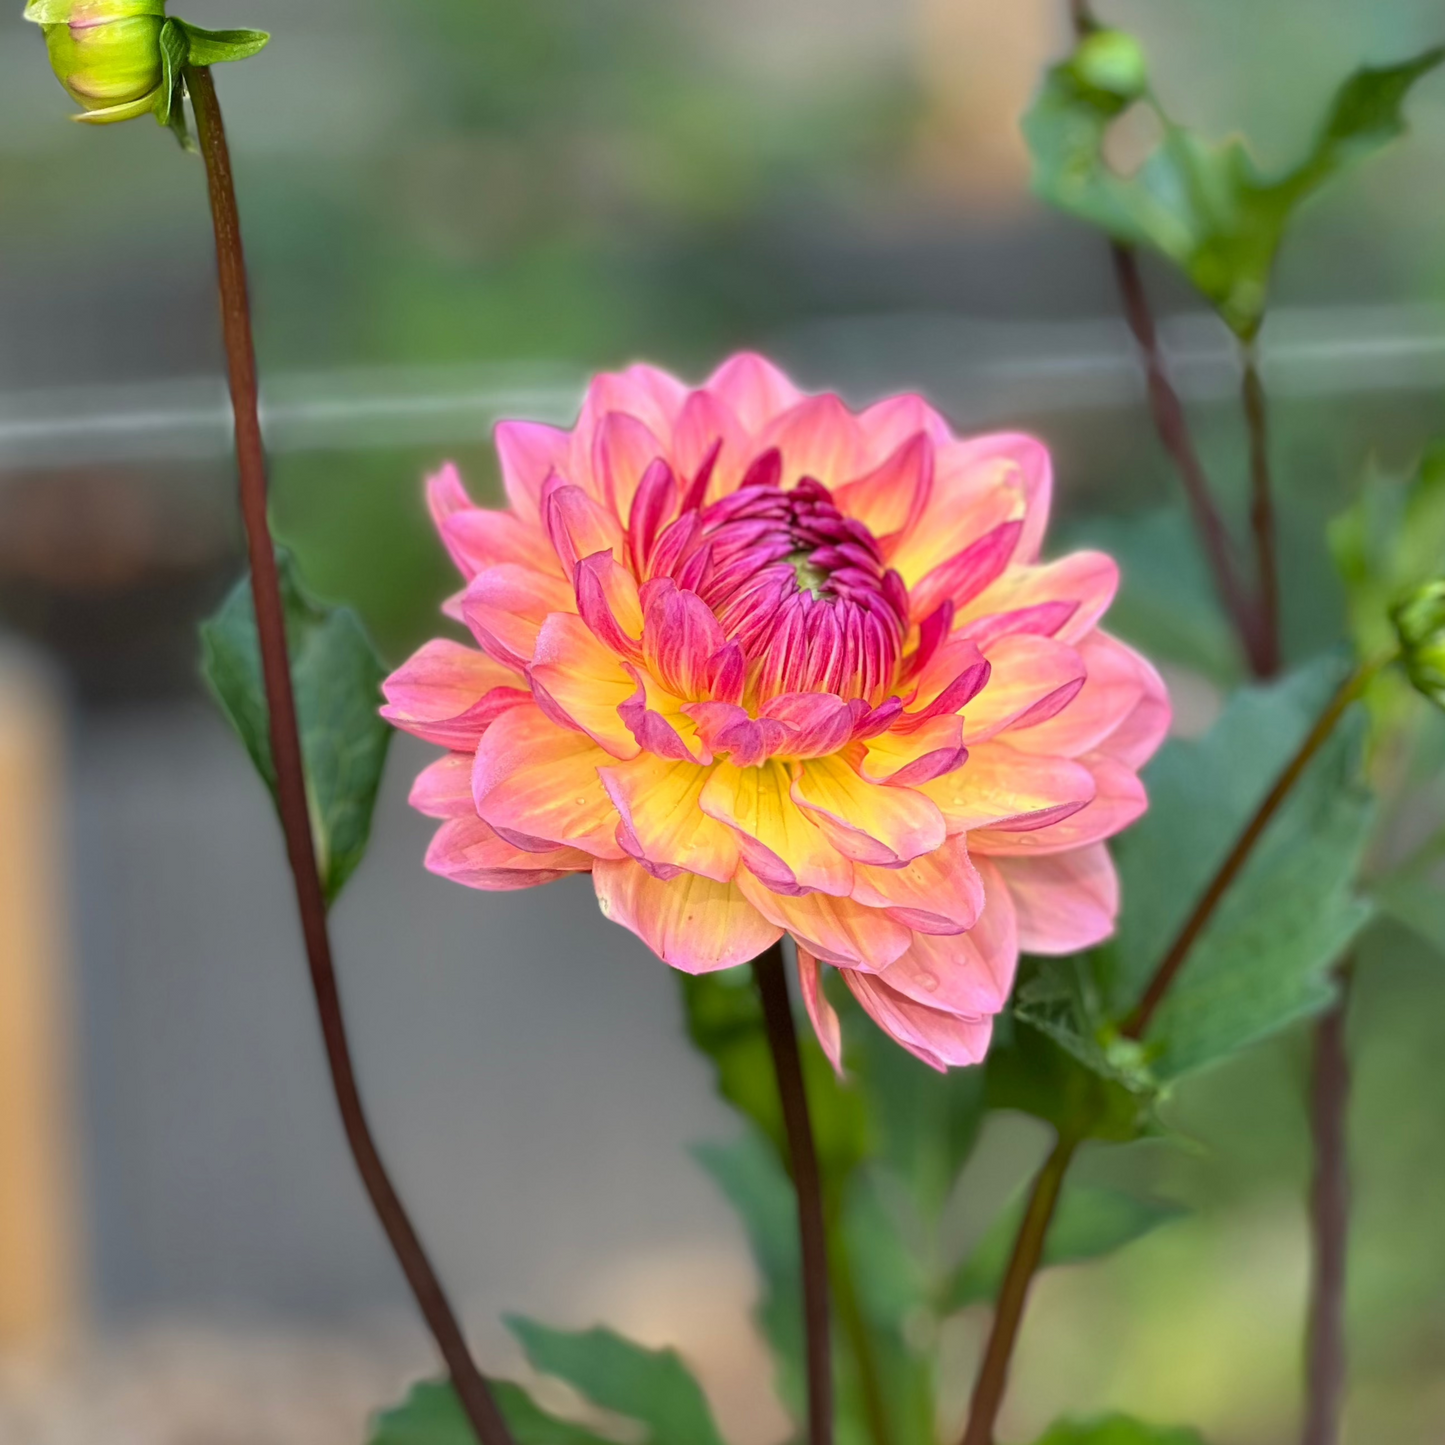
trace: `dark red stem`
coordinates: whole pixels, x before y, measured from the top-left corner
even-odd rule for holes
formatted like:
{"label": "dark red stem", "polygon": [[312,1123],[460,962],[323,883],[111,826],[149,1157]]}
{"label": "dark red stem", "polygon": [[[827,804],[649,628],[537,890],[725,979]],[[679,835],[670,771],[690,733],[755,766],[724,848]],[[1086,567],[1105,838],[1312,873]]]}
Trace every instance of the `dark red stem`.
{"label": "dark red stem", "polygon": [[779,1092],[796,1196],[801,1255],[808,1406],[808,1445],[832,1445],[833,1415],[828,1254],[821,1184],[781,943],[777,943],[756,958],[752,965],[762,1007]]}
{"label": "dark red stem", "polygon": [[1251,520],[1259,577],[1259,613],[1258,628],[1261,653],[1254,668],[1256,676],[1269,677],[1278,673],[1281,663],[1280,616],[1280,594],[1277,553],[1278,548],[1269,456],[1269,434],[1266,395],[1258,369],[1255,347],[1252,343],[1245,348],[1242,396],[1249,437],[1251,480]]}
{"label": "dark red stem", "polygon": [[258,389],[241,232],[223,120],[209,67],[191,67],[185,72],[207,174],[216,245],[222,321],[234,415],[241,508],[246,534],[280,814],[326,1055],[345,1133],[366,1191],[450,1373],[454,1389],[481,1445],[513,1445],[510,1432],[487,1384],[471,1356],[456,1317],[376,1148],[358,1092],[331,952],[324,895],[315,858],[276,561],[268,524],[266,464],[258,413]]}
{"label": "dark red stem", "polygon": [[1338,970],[1339,993],[1335,1003],[1317,1024],[1311,1084],[1311,1122],[1314,1145],[1314,1175],[1310,1199],[1312,1270],[1307,1337],[1306,1416],[1301,1439],[1302,1445],[1339,1445],[1346,1369],[1344,1312],[1350,1200],[1347,1129],[1350,1076],[1346,1039],[1347,1014],[1352,985],[1353,959],[1347,959]]}

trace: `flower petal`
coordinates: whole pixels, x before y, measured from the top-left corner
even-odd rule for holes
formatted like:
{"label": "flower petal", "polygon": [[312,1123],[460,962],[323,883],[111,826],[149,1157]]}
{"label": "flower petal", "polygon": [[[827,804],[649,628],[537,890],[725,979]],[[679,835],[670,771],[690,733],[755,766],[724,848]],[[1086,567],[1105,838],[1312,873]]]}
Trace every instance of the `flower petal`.
{"label": "flower petal", "polygon": [[782,458],[781,486],[787,491],[804,477],[814,478],[826,487],[840,486],[858,476],[863,466],[864,448],[856,420],[838,396],[827,394],[807,397],[769,423],[760,436],[758,452],[777,448]]}
{"label": "flower petal", "polygon": [[570,579],[574,577],[577,564],[583,559],[600,552],[609,552],[621,562],[624,549],[624,537],[620,521],[601,504],[593,500],[581,487],[563,482],[561,478],[554,476],[544,488],[541,503],[543,520],[564,575]]}
{"label": "flower petal", "polygon": [[739,847],[733,831],[704,812],[698,802],[715,769],[692,763],[642,753],[632,761],[600,768],[600,778],[623,820],[617,840],[632,857],[662,877],[683,869],[722,882],[728,882],[738,869]]}
{"label": "flower petal", "polygon": [[787,765],[770,760],[754,767],[738,767],[727,761],[716,764],[701,796],[700,807],[713,818],[735,830],[744,863],[775,893],[797,893],[814,890],[845,897],[852,887],[853,866],[795,804],[790,794],[791,778]]}
{"label": "flower petal", "polygon": [[521,672],[532,660],[540,630],[549,614],[570,612],[576,603],[573,587],[559,577],[550,576],[513,564],[500,564],[474,576],[460,600],[461,616],[483,649],[494,659]]}
{"label": "flower petal", "polygon": [[420,813],[435,818],[476,817],[471,783],[474,755],[469,752],[451,752],[430,764],[418,775],[409,793],[408,803]]}
{"label": "flower petal", "polygon": [[637,685],[619,658],[596,637],[583,618],[575,613],[555,613],[548,617],[538,634],[533,661],[527,672],[538,704],[556,723],[576,726],[617,758],[630,759],[638,754],[638,743],[617,710],[633,696]]}
{"label": "flower petal", "polygon": [[652,464],[664,457],[665,448],[657,436],[637,417],[624,412],[610,412],[601,419],[594,443],[594,475],[599,478],[605,502],[620,521],[626,522],[631,513],[633,502],[643,478]]}
{"label": "flower petal", "polygon": [[819,962],[800,945],[797,949],[797,957],[800,991],[809,1017],[820,1045],[838,1075],[842,1078],[842,1040],[840,1019],[824,993]]}
{"label": "flower petal", "polygon": [[550,426],[532,422],[504,421],[495,426],[494,437],[505,491],[511,506],[520,519],[535,524],[541,517],[540,504],[544,486],[553,473],[566,470],[571,444],[570,434]]}
{"label": "flower petal", "polygon": [[855,861],[893,867],[939,847],[947,836],[943,817],[933,802],[913,788],[875,785],[859,775],[842,756],[810,759],[795,765],[791,796],[828,837],[838,851]]}
{"label": "flower petal", "polygon": [[672,458],[685,494],[711,457],[712,463],[705,494],[697,499],[701,503],[735,491],[754,454],[748,435],[733,410],[720,395],[704,388],[692,393],[684,404],[673,433]]}
{"label": "flower petal", "polygon": [[714,613],[695,592],[678,589],[670,579],[656,579],[643,588],[645,594],[642,645],[645,665],[667,691],[679,699],[700,699],[706,696],[711,659],[725,647],[727,641]]}
{"label": "flower petal", "polygon": [[843,513],[863,523],[880,543],[894,534],[905,532],[917,521],[928,501],[933,483],[934,448],[928,436],[920,432],[902,442],[873,472],[835,489],[834,500]]}
{"label": "flower petal", "polygon": [[1118,877],[1105,844],[1098,843],[1047,856],[999,857],[992,862],[1007,886],[1017,912],[1020,947],[1026,952],[1047,955],[1066,955],[1097,945],[1113,934],[1119,907]]}
{"label": "flower petal", "polygon": [[503,839],[479,817],[449,819],[435,834],[425,857],[425,867],[432,873],[470,887],[492,891],[504,891],[535,887],[564,877],[571,873],[589,871],[594,860],[586,853],[567,846],[542,852],[525,852]]}
{"label": "flower petal", "polygon": [[1096,752],[1078,760],[1094,776],[1096,792],[1092,802],[1059,821],[1027,831],[992,829],[979,830],[969,835],[973,852],[997,856],[1022,856],[1059,853],[1112,837],[1138,818],[1148,806],[1143,786],[1132,769]]}
{"label": "flower petal", "polygon": [[992,1020],[967,1018],[922,1005],[891,988],[876,976],[855,970],[843,970],[843,978],[865,1010],[883,1030],[910,1052],[941,1073],[949,1067],[977,1064],[985,1057],[992,1033]]}
{"label": "flower petal", "polygon": [[867,740],[859,771],[870,782],[917,786],[952,771],[964,763],[968,754],[962,741],[963,721],[956,713],[930,717],[911,732],[889,731]]}
{"label": "flower petal", "polygon": [[794,897],[772,891],[745,866],[739,869],[734,883],[765,919],[790,933],[800,944],[816,957],[837,965],[876,970],[887,967],[907,948],[912,935],[908,929],[887,916],[882,910],[868,908],[849,899],[818,892]]}
{"label": "flower petal", "polygon": [[441,746],[470,750],[500,713],[529,699],[521,677],[489,656],[448,639],[432,639],[382,683],[386,704],[380,709],[381,715],[401,729]]}
{"label": "flower petal", "polygon": [[[745,433],[756,436],[776,416],[794,406],[803,398],[803,394],[780,369],[756,353],[740,353],[725,361],[706,382],[704,389],[712,394],[734,414]],[[765,449],[759,446],[754,454]]]}
{"label": "flower petal", "polygon": [[1078,643],[1077,650],[1087,672],[1083,687],[1065,709],[1039,725],[1010,732],[1008,741],[1021,750],[1072,758],[1096,749],[1130,717],[1145,697],[1146,678],[1136,654],[1122,643],[1096,631]]}
{"label": "flower petal", "polygon": [[973,927],[984,904],[983,884],[968,854],[966,838],[962,834],[947,840],[941,847],[899,868],[890,869],[861,864],[855,865],[852,898],[868,907],[885,909],[894,920],[922,934],[957,934]]}
{"label": "flower petal", "polygon": [[553,575],[561,575],[561,568],[555,553],[541,529],[508,511],[470,507],[452,513],[440,524],[441,537],[451,557],[465,577],[470,578],[486,568],[504,563],[514,563]]}
{"label": "flower petal", "polygon": [[953,441],[952,431],[946,419],[923,398],[916,394],[903,394],[885,399],[867,408],[858,415],[857,419],[870,459],[882,460],[911,438],[921,433],[938,446]]}
{"label": "flower petal", "polygon": [[1094,800],[1097,788],[1093,772],[1081,762],[1024,753],[1002,742],[992,742],[973,746],[963,767],[917,787],[940,808],[950,834],[1003,825],[1021,829],[1044,826],[1081,811]]}
{"label": "flower petal", "polygon": [[1013,566],[963,608],[958,616],[961,625],[991,614],[1009,612],[1038,605],[1065,602],[1075,604],[1067,620],[1053,633],[1061,642],[1076,642],[1089,633],[1112,602],[1119,586],[1119,569],[1112,558],[1100,552],[1081,551],[1040,566]]}
{"label": "flower petal", "polygon": [[970,745],[993,738],[1006,730],[1036,726],[1071,705],[1086,680],[1086,664],[1075,649],[1053,639],[1027,634],[1014,634],[992,641],[985,653],[991,669],[987,683],[964,709],[964,741]]}
{"label": "flower petal", "polygon": [[781,936],[781,928],[767,922],[747,900],[735,883],[721,883],[686,872],[664,882],[630,859],[619,861],[599,861],[593,868],[594,885],[603,915],[636,933],[662,960],[685,972],[696,974],[737,966],[758,956]]}
{"label": "flower petal", "polygon": [[579,848],[598,858],[615,859],[625,856],[615,837],[618,815],[598,776],[597,768],[614,760],[586,736],[555,725],[534,705],[524,705],[504,713],[482,738],[473,767],[473,794],[477,813],[503,837],[520,848],[538,852],[562,844]]}

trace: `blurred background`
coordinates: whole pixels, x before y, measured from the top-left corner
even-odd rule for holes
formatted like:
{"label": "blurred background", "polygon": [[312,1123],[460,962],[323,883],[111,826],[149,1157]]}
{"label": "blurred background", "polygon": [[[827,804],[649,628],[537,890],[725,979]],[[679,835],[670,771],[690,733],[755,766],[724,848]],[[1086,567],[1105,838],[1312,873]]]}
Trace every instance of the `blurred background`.
{"label": "blurred background", "polygon": [[[1066,46],[1061,0],[431,0],[425,5],[363,0],[188,0],[188,20],[273,29],[264,58],[217,74],[232,137],[257,309],[277,524],[317,592],[356,605],[393,662],[426,636],[452,580],[420,505],[420,476],[454,456],[480,498],[496,486],[489,431],[498,415],[570,420],[587,371],[644,357],[700,379],[727,350],[750,345],[855,401],[920,387],[962,427],[1028,426],[1053,446],[1061,485],[1059,541],[1105,541],[1126,561],[1116,628],[1166,661],[1186,732],[1206,727],[1235,668],[1149,424],[1101,239],[1032,200],[1017,122],[1043,65]],[[266,798],[198,682],[194,628],[241,570],[201,166],[150,125],[82,129],[14,0],[0,19],[0,1442],[9,1445],[352,1445],[369,1411],[433,1362],[346,1157],[328,1092],[277,833]],[[369,857],[335,914],[340,962],[365,1091],[385,1148],[489,1366],[522,1369],[497,1317],[515,1309],[561,1324],[607,1323],[689,1354],[734,1445],[762,1445],[784,1431],[747,1316],[754,1285],[740,1229],[685,1150],[734,1128],[682,1038],[672,980],[626,933],[600,928],[586,879],[518,895],[472,895],[421,871],[427,824],[404,807],[407,782],[429,750],[397,740]],[[1142,1180],[1195,1213],[1108,1261],[1045,1278],[1024,1338],[1006,1433],[1023,1439],[1063,1409],[1119,1408],[1199,1424],[1215,1445],[1270,1445],[1294,1434],[1304,1276],[1305,1036],[1299,1032],[1186,1084],[1170,1107],[1198,1150],[1097,1156],[1093,1172]],[[1302,656],[1340,634],[1340,601],[1319,536],[1367,464],[1400,469],[1445,422],[1445,83],[1435,77],[1411,100],[1412,136],[1308,207],[1284,249],[1263,355],[1274,398],[1292,650]],[[1445,1103],[1437,1071],[1445,963],[1402,932],[1375,929],[1359,982],[1355,1140],[1360,1182],[1351,1287],[1354,1440],[1423,1445],[1445,1438]],[[1294,163],[1342,75],[1445,39],[1439,5],[1411,0],[1101,0],[1102,18],[1139,31],[1174,114],[1215,134],[1245,129],[1269,169]],[[1190,296],[1149,268],[1172,354],[1215,480],[1238,493],[1246,470],[1229,346]],[[1041,1154],[1042,1129],[995,1117],[957,1203],[962,1247]],[[983,1318],[964,1315],[955,1328],[960,1408]]]}

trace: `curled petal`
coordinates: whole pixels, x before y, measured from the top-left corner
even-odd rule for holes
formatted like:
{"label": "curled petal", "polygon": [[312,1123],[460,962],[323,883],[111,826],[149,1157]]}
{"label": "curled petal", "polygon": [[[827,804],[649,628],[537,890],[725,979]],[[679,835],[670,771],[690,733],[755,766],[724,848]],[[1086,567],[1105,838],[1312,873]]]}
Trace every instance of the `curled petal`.
{"label": "curled petal", "polygon": [[756,435],[777,415],[795,406],[804,397],[798,388],[773,364],[755,353],[741,353],[724,362],[707,381],[704,389],[729,409],[747,434]]}
{"label": "curled petal", "polygon": [[868,739],[858,769],[869,782],[916,786],[953,771],[966,761],[969,752],[962,742],[963,721],[956,713],[931,717],[909,732],[889,731]]}
{"label": "curled petal", "polygon": [[732,967],[750,961],[781,937],[781,928],[766,921],[748,901],[735,883],[721,883],[686,872],[668,880],[659,880],[630,858],[620,861],[599,861],[593,868],[594,885],[603,915],[635,932],[665,962],[685,972],[696,974]]}
{"label": "curled petal", "polygon": [[797,952],[800,991],[810,1020],[821,1047],[838,1075],[842,1078],[842,1044],[841,1025],[837,1014],[825,996],[819,962],[800,945]]}
{"label": "curled petal", "polygon": [[555,723],[580,729],[617,758],[628,759],[637,755],[639,745],[618,710],[635,694],[635,684],[625,665],[597,638],[582,617],[574,613],[559,613],[549,616],[540,631],[528,675],[537,704]]}
{"label": "curled petal", "polygon": [[550,614],[570,612],[574,604],[574,590],[564,580],[512,564],[500,564],[476,575],[461,598],[460,615],[483,649],[494,659],[521,672],[531,662],[542,625]]}
{"label": "curled petal", "polygon": [[1105,634],[1094,632],[1077,644],[1077,652],[1088,672],[1082,688],[1068,706],[1052,718],[1036,726],[1010,732],[1008,741],[1022,750],[1073,758],[1096,749],[1131,716],[1144,698],[1149,677],[1139,665],[1142,660],[1130,649]]}
{"label": "curled petal", "polygon": [[492,891],[505,891],[534,887],[592,868],[593,859],[586,853],[566,846],[541,852],[526,852],[510,844],[478,817],[448,819],[435,834],[426,854],[425,867],[432,873],[470,887]]}
{"label": "curled petal", "polygon": [[433,639],[382,683],[387,702],[380,714],[395,725],[423,739],[449,748],[470,749],[500,713],[529,699],[526,691],[518,686],[522,678],[487,655],[447,639]]}
{"label": "curled petal", "polygon": [[943,643],[918,675],[912,706],[898,721],[897,730],[906,732],[915,730],[934,717],[956,714],[967,707],[971,718],[973,700],[988,687],[992,676],[992,664],[971,640],[955,637]]}
{"label": "curled petal", "polygon": [[1098,746],[1098,751],[1129,768],[1139,769],[1152,757],[1167,736],[1172,719],[1172,709],[1165,685],[1157,670],[1142,656],[1129,650],[1142,684],[1141,696],[1135,707]]}
{"label": "curled petal", "polygon": [[795,759],[823,756],[836,752],[851,738],[860,709],[832,694],[795,692],[772,697],[763,707],[762,718],[779,722],[787,729],[786,750],[789,757]]}
{"label": "curled petal", "polygon": [[1041,603],[1001,612],[978,615],[959,627],[959,634],[973,641],[981,648],[986,648],[997,639],[1010,634],[1023,633],[1054,638],[1079,611],[1079,604],[1069,601]]}
{"label": "curled petal", "polygon": [[855,970],[843,970],[843,978],[864,1009],[884,1031],[910,1052],[941,1073],[949,1067],[976,1064],[984,1059],[992,1034],[992,1020],[988,1018],[968,1018],[923,1005],[890,987],[876,976]]}
{"label": "curled petal", "polygon": [[1093,801],[1059,821],[1026,831],[991,828],[972,833],[970,843],[975,852],[996,856],[1023,856],[1059,853],[1114,836],[1138,818],[1148,805],[1143,786],[1133,770],[1097,752],[1078,760],[1093,774],[1096,792]]}
{"label": "curled petal", "polygon": [[506,421],[497,424],[494,435],[505,491],[512,508],[521,519],[534,524],[540,519],[543,488],[552,474],[566,470],[571,442],[570,435],[553,427],[537,423]]}
{"label": "curled petal", "polygon": [[699,800],[715,769],[643,753],[632,761],[600,769],[602,782],[623,820],[617,839],[627,853],[661,877],[684,869],[724,883],[736,873],[739,851],[733,832],[700,809]]}
{"label": "curled petal", "polygon": [[620,372],[600,374],[593,378],[583,402],[575,437],[580,446],[588,449],[586,459],[590,460],[597,433],[608,414],[619,413],[634,417],[660,439],[670,436],[687,394],[686,386],[667,372],[647,364],[635,364]]}
{"label": "curled petal", "polygon": [[690,393],[678,418],[673,436],[673,460],[681,476],[693,484],[706,471],[701,492],[693,501],[697,505],[735,490],[752,455],[749,439],[737,417],[723,398],[714,392],[704,389]]}
{"label": "curled petal", "polygon": [[624,856],[615,838],[618,815],[598,776],[598,767],[614,760],[584,734],[557,727],[534,705],[525,705],[506,712],[481,739],[473,767],[473,795],[477,813],[504,838],[526,851],[545,851],[561,844],[579,848],[595,857],[614,859]]}
{"label": "curled petal", "polygon": [[1024,951],[1044,955],[1066,955],[1097,945],[1113,934],[1119,907],[1118,877],[1105,844],[1097,843],[1047,856],[999,857],[991,861],[1007,886],[1017,913],[1020,946]]}
{"label": "curled petal", "polygon": [[904,394],[883,400],[865,409],[857,419],[870,459],[881,459],[889,456],[900,446],[916,435],[923,434],[937,446],[952,441],[952,431],[946,419],[918,394]]}
{"label": "curled petal", "polygon": [[880,976],[882,982],[918,1003],[973,1018],[995,1014],[1004,1008],[1015,977],[1021,943],[1014,902],[1010,891],[993,865],[987,859],[980,864],[981,889],[985,900],[974,925],[965,933],[944,936],[916,933],[911,947]]}
{"label": "curled petal", "polygon": [[609,552],[617,559],[621,558],[624,540],[620,524],[614,516],[579,487],[565,482],[554,476],[544,489],[541,503],[544,523],[565,576],[573,578],[578,561],[599,552]]}
{"label": "curled petal", "polygon": [[451,752],[424,768],[413,783],[408,799],[410,806],[426,816],[442,819],[476,817],[475,806],[472,795],[471,777],[474,759],[470,752]]}
{"label": "curled petal", "polygon": [[676,516],[678,505],[678,487],[671,467],[659,457],[648,466],[631,502],[627,532],[627,544],[634,571],[638,577],[646,577],[655,546],[662,531]]}
{"label": "curled petal", "polygon": [[[891,546],[889,559],[910,589],[931,573],[1000,527],[1012,522],[1027,522],[1027,501],[1019,482],[1018,470],[1006,459],[996,457],[967,479],[967,484],[950,483],[946,459],[958,444],[936,450],[935,477],[931,498],[918,520]],[[915,606],[913,617],[918,621],[932,609]],[[1021,546],[1024,533],[1019,532],[1015,542]]]}
{"label": "curled petal", "polygon": [[1004,572],[1022,534],[1024,524],[1021,519],[1002,522],[921,578],[910,590],[910,608],[913,616],[927,618],[942,602],[951,601],[960,611]]}
{"label": "curled petal", "polygon": [[1119,584],[1119,568],[1112,558],[1100,552],[1077,552],[1045,565],[1012,567],[977,597],[959,614],[964,625],[990,614],[1004,613],[1039,606],[1070,602],[1074,606],[1067,620],[1051,633],[1064,642],[1076,642],[1088,634],[1111,604]]}
{"label": "curled petal", "polygon": [[974,927],[984,903],[983,883],[968,854],[966,839],[962,834],[946,841],[942,847],[899,868],[882,868],[856,863],[851,897],[868,907],[885,909],[892,919],[922,934],[957,934]]}
{"label": "curled petal", "polygon": [[575,576],[575,589],[578,611],[594,635],[614,653],[632,662],[641,661],[642,614],[637,585],[632,574],[616,562],[610,552],[600,552],[584,559],[578,564]]}
{"label": "curled petal", "polygon": [[919,786],[919,790],[937,804],[951,834],[992,827],[1019,831],[1044,827],[1080,812],[1095,799],[1097,788],[1093,772],[1081,762],[1024,753],[999,741],[973,746],[963,767]]}
{"label": "curled petal", "polygon": [[643,655],[647,667],[665,689],[678,698],[699,699],[706,689],[711,659],[725,647],[727,641],[714,614],[695,592],[677,589],[668,579],[657,579],[644,589]]}
{"label": "curled petal", "polygon": [[830,393],[806,398],[773,420],[761,434],[759,451],[774,447],[780,453],[783,465],[781,484],[789,489],[804,477],[815,479],[827,487],[839,486],[858,475],[863,465],[864,450],[856,419],[839,398]]}
{"label": "curled petal", "polygon": [[998,433],[955,442],[939,450],[937,488],[968,492],[987,476],[995,486],[1001,481],[1021,494],[1025,504],[1025,528],[1014,560],[1025,564],[1036,559],[1046,531],[1050,511],[1052,488],[1052,463],[1046,447],[1034,437],[1017,433]]}
{"label": "curled petal", "polygon": [[913,788],[874,785],[859,775],[842,756],[810,759],[794,766],[793,799],[822,830],[840,853],[856,861],[889,867],[905,863],[942,845],[946,834],[944,819],[935,803]]}
{"label": "curled petal", "polygon": [[729,762],[716,764],[699,801],[703,811],[735,831],[744,863],[771,891],[795,895],[814,890],[840,896],[848,895],[853,883],[853,867],[796,805],[791,796],[788,767],[775,761],[741,768]]}
{"label": "curled petal", "polygon": [[815,957],[840,966],[876,970],[884,969],[906,950],[912,935],[908,929],[887,916],[884,911],[868,908],[850,899],[817,892],[796,896],[773,892],[745,866],[740,868],[734,883],[763,917],[788,932]]}
{"label": "curled petal", "polygon": [[1085,684],[1086,664],[1075,649],[1052,639],[1023,634],[1006,636],[990,644],[986,655],[992,668],[987,683],[964,710],[965,741],[971,744],[988,740],[1005,731],[1039,725],[1069,706]]}

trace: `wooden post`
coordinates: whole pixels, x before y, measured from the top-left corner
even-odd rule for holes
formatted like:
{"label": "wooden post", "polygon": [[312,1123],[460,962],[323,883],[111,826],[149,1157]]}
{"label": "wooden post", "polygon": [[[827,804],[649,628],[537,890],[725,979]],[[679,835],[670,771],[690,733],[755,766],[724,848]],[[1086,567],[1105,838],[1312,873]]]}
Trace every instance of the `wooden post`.
{"label": "wooden post", "polygon": [[0,1350],[12,1353],[49,1349],[71,1337],[78,1322],[80,1212],[75,1194],[77,1151],[71,1082],[70,985],[63,914],[66,891],[61,849],[64,797],[62,784],[63,720],[57,698],[38,669],[13,652],[0,647]]}

